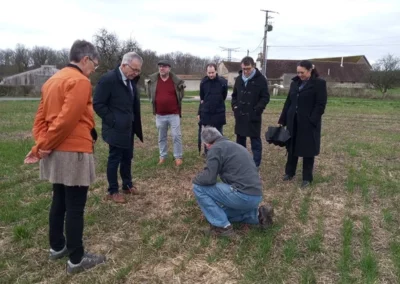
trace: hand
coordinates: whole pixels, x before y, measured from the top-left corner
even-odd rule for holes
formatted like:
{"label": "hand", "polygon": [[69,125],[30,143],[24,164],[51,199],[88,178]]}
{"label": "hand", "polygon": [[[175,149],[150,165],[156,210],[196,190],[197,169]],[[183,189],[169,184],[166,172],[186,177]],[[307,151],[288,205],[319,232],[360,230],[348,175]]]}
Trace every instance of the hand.
{"label": "hand", "polygon": [[35,156],[32,152],[31,150],[26,156],[24,160],[24,164],[33,164],[38,162],[39,160],[39,158]]}
{"label": "hand", "polygon": [[198,121],[200,121],[200,115],[197,116]]}
{"label": "hand", "polygon": [[39,152],[39,156],[43,159],[47,157],[51,154],[52,150],[43,150],[39,149],[38,154]]}

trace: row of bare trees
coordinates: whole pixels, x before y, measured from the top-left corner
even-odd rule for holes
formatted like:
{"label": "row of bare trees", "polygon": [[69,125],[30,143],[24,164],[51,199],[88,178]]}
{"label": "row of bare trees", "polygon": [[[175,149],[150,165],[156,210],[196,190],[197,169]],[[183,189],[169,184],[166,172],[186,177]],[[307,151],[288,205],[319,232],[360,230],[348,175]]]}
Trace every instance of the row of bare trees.
{"label": "row of bare trees", "polygon": [[[116,67],[125,53],[131,51],[135,51],[143,57],[144,61],[142,68],[142,78],[156,71],[157,71],[157,62],[161,59],[167,59],[173,64],[173,71],[179,74],[204,74],[206,65],[210,62],[218,63],[222,60],[218,55],[213,58],[203,58],[186,53],[176,52],[158,55],[155,51],[147,49],[143,50],[140,46],[138,42],[132,39],[122,40],[114,33],[110,32],[105,29],[100,29],[93,37],[93,41],[100,53],[101,61],[97,74],[92,78],[95,80],[102,74],[107,71]],[[0,79],[5,76],[37,68],[44,64],[52,65],[56,65],[58,69],[63,67],[69,63],[69,49],[56,50],[43,46],[35,46],[32,48],[28,48],[22,44],[17,44],[16,49],[0,49]]]}

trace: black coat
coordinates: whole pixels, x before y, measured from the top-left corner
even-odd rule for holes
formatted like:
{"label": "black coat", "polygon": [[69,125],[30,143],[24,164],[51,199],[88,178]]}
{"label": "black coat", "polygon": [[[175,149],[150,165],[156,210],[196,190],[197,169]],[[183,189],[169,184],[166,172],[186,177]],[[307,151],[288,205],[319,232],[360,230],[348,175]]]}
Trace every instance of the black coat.
{"label": "black coat", "polygon": [[267,79],[261,73],[257,68],[256,73],[254,77],[248,81],[246,87],[242,78],[242,71],[239,72],[239,76],[236,78],[232,95],[231,107],[234,112],[235,120],[235,134],[248,137],[260,137],[261,133],[262,114],[266,106],[269,102],[270,98]]}
{"label": "black coat", "polygon": [[[310,78],[306,85],[300,91],[299,88],[301,81],[298,76],[294,77],[290,87],[289,93],[285,103],[278,123],[288,127],[287,128],[292,136],[288,145],[289,154],[301,157],[310,157],[317,156],[320,152],[321,128],[321,119],[325,109],[327,101],[327,94],[326,81],[319,78]],[[293,138],[294,122],[297,115],[297,125],[296,136]]]}
{"label": "black coat", "polygon": [[226,79],[217,75],[212,81],[208,76],[204,77],[200,84],[200,99],[202,102],[199,106],[200,123],[203,125],[208,125],[213,126],[218,128],[219,127],[226,124],[226,113],[225,100],[227,96],[228,88]]}
{"label": "black coat", "polygon": [[[93,106],[96,113],[102,120],[102,136],[105,142],[116,147],[129,148],[132,141],[132,135],[136,134],[137,137],[143,142],[142,126],[140,108],[140,96],[136,88],[136,84],[139,79],[139,76],[132,80],[131,83],[135,94],[133,99],[130,91],[123,81],[119,68],[118,66],[115,70],[112,70],[102,76],[99,81],[95,89],[95,93],[93,101]],[[132,117],[134,117],[134,121],[132,124]]]}

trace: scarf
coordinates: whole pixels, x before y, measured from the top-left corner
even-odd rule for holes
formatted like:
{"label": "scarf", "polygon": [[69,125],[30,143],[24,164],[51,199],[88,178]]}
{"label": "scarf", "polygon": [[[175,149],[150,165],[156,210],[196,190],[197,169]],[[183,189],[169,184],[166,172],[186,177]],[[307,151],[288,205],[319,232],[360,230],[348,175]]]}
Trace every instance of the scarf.
{"label": "scarf", "polygon": [[242,79],[245,85],[246,86],[247,86],[247,82],[254,77],[256,73],[256,69],[254,69],[250,75],[249,77],[245,77],[244,73],[242,73]]}

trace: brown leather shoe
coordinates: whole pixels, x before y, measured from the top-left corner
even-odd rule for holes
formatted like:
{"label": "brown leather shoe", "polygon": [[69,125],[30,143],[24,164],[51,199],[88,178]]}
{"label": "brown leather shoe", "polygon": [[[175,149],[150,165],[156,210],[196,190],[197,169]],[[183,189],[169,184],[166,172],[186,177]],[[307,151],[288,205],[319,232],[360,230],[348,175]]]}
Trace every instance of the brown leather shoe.
{"label": "brown leather shoe", "polygon": [[124,190],[121,191],[125,194],[139,195],[139,193],[138,189],[134,186],[133,187],[133,184],[131,188],[128,188]]}
{"label": "brown leather shoe", "polygon": [[119,203],[126,203],[126,200],[124,196],[119,193],[114,193],[116,194],[107,194],[106,199],[107,200],[114,201],[112,202]]}
{"label": "brown leather shoe", "polygon": [[159,165],[161,165],[165,163],[165,158],[160,158],[158,164]]}
{"label": "brown leather shoe", "polygon": [[175,159],[175,166],[179,167],[180,166],[182,165],[183,161],[184,160],[177,158],[179,159]]}

